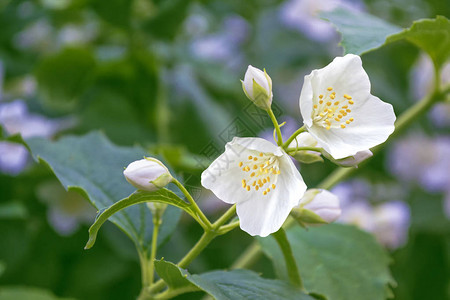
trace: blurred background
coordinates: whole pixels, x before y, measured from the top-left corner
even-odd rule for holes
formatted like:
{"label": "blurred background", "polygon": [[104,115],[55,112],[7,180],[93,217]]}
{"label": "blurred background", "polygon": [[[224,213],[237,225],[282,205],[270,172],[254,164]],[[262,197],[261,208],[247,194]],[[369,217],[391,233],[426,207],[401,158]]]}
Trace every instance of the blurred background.
{"label": "blurred background", "polygon": [[[342,6],[352,10],[364,11],[402,27],[409,27],[413,20],[443,15],[450,19],[450,3],[440,0],[292,0],[204,1],[196,0],[1,0],[0,5],[0,114],[1,136],[21,133],[23,137],[40,136],[55,138],[68,134],[83,134],[93,130],[102,130],[115,144],[128,146],[139,143],[151,153],[161,155],[182,178],[209,217],[218,216],[227,207],[199,185],[200,174],[234,136],[260,136],[272,140],[271,121],[246,99],[239,82],[249,64],[268,71],[273,80],[274,111],[280,122],[287,121],[283,129],[285,135],[294,132],[302,123],[298,103],[304,75],[329,63],[335,56],[342,55],[338,35],[330,24],[320,19],[317,12]],[[33,162],[26,149],[18,144],[0,141],[0,299],[14,299],[5,292],[6,287],[24,295],[19,299],[37,299],[29,295],[40,295],[46,299],[134,299],[139,293],[141,281],[138,256],[132,242],[111,223],[105,225],[94,248],[88,251],[83,250],[96,209],[75,192],[66,192],[48,169]],[[450,299],[450,135],[450,104],[438,104],[358,171],[357,175],[332,189],[341,198],[343,213],[339,222],[352,223],[373,234],[392,256],[391,270],[398,286],[394,291],[397,299]],[[393,104],[397,116],[428,93],[433,83],[432,62],[410,43],[398,42],[363,56],[364,66],[371,79],[373,94]],[[235,230],[226,236],[217,238],[190,267],[191,273],[228,267],[253,240],[244,232]],[[184,215],[176,231],[157,256],[176,262],[201,235],[201,228]],[[302,174],[308,186],[314,186],[336,166],[326,163],[301,166]],[[262,257],[253,268],[268,278],[275,276],[270,261]],[[441,81],[450,84],[450,64],[443,69]],[[178,299],[195,299],[200,295],[188,294]]]}

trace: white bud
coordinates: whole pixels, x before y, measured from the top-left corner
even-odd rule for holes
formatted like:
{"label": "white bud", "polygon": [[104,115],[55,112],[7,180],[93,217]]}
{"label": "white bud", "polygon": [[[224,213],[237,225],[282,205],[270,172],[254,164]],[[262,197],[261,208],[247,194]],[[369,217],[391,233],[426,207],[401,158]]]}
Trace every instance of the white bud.
{"label": "white bud", "polygon": [[262,109],[266,110],[271,107],[273,94],[272,91],[272,80],[266,72],[249,65],[247,70],[245,74],[244,80],[242,81],[242,85],[244,92],[249,99],[257,106]]}
{"label": "white bud", "polygon": [[360,163],[369,158],[373,156],[373,153],[369,150],[364,150],[356,153],[355,155],[351,156],[341,159],[337,159],[337,160],[333,158],[329,154],[324,152],[324,156],[328,158],[329,160],[338,165],[344,167],[357,167]]}
{"label": "white bud", "polygon": [[340,210],[339,200],[337,196],[326,190],[318,189],[311,189],[306,191],[303,197],[300,201],[299,206],[292,211],[292,215],[298,220],[302,223],[307,224],[317,224],[330,223],[338,219],[341,214],[341,208]]}
{"label": "white bud", "polygon": [[172,177],[168,170],[159,160],[152,158],[146,158],[130,163],[126,168],[123,173],[127,181],[131,184],[138,189],[148,191],[154,191],[162,188],[172,181]]}
{"label": "white bud", "polygon": [[[320,152],[313,151],[307,150],[300,150],[290,154],[298,161],[302,163],[308,164],[318,162],[324,162]],[[309,132],[302,132],[293,140],[289,146],[290,148],[305,147],[316,147],[318,143],[312,136]]]}

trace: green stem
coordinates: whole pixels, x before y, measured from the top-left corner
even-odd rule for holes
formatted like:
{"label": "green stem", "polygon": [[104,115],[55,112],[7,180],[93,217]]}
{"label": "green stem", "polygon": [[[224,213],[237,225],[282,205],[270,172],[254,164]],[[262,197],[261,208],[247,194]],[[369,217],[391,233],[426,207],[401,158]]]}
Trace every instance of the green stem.
{"label": "green stem", "polygon": [[322,148],[314,147],[296,147],[292,148],[285,148],[286,153],[287,152],[291,152],[306,151],[311,151],[322,152]]}
{"label": "green stem", "polygon": [[[440,92],[435,92],[418,102],[398,117],[395,126],[395,132],[389,137],[388,142],[396,136],[402,131],[415,119],[430,109],[433,105],[435,103],[443,100],[450,91],[450,87],[449,87]],[[232,266],[232,268],[245,268],[253,264],[257,261],[257,257],[261,255],[260,246],[257,242],[253,242],[241,255]],[[318,188],[329,189],[361,168],[337,168],[318,185]],[[301,132],[297,133],[300,129],[299,128],[286,142],[283,146],[287,145]],[[371,150],[375,155],[385,145],[382,144]],[[288,219],[288,225],[291,225]]]}
{"label": "green stem", "polygon": [[232,230],[240,225],[240,221],[237,221],[232,223],[219,227],[221,228],[217,231],[219,235],[225,234],[226,233]]}
{"label": "green stem", "polygon": [[280,228],[278,231],[272,234],[279,246],[282,252],[284,257],[289,278],[292,284],[298,287],[303,290],[304,290],[303,284],[299,273],[296,261],[293,254],[291,246],[288,240],[285,232],[283,228]]}
{"label": "green stem", "polygon": [[[214,238],[223,233],[227,233],[226,228],[229,232],[231,226],[236,226],[236,222],[223,226],[222,225],[226,222],[235,214],[236,210],[236,205],[231,206],[214,224],[210,225],[210,228],[205,229],[205,231],[199,240],[191,250],[179,261],[177,265],[181,268],[186,268],[206,247]],[[149,288],[150,293],[153,294],[158,292],[163,289],[165,285],[164,281],[160,279],[154,284]]]}
{"label": "green stem", "polygon": [[151,252],[149,262],[148,264],[149,268],[149,277],[148,281],[149,285],[153,284],[154,278],[154,261],[156,256],[157,246],[157,242],[159,230],[159,228],[161,224],[161,219],[159,218],[155,218],[154,216],[154,224],[153,231],[151,248]]}
{"label": "green stem", "polygon": [[203,250],[217,235],[218,234],[210,231],[208,232],[204,232],[203,234],[199,240],[195,245],[183,258],[177,265],[181,268],[186,268]]}
{"label": "green stem", "polygon": [[208,230],[212,228],[212,224],[211,223],[204,214],[198,206],[194,199],[193,198],[187,190],[177,179],[173,178],[173,182],[181,191],[185,196],[196,212],[198,217],[199,217],[203,224],[202,227],[206,230]]}
{"label": "green stem", "polygon": [[286,141],[282,146],[285,150],[291,143],[298,135],[306,130],[305,126],[303,126],[300,128],[291,135]]}
{"label": "green stem", "polygon": [[231,217],[235,215],[236,211],[236,204],[235,204],[227,210],[212,226],[212,228],[217,230],[217,229],[228,221]]}
{"label": "green stem", "polygon": [[198,287],[194,286],[187,286],[183,287],[174,289],[169,289],[161,293],[154,296],[153,299],[172,299],[172,298],[182,294],[191,292],[200,291],[200,290]]}
{"label": "green stem", "polygon": [[272,122],[275,128],[277,136],[277,142],[278,146],[281,146],[283,143],[283,141],[281,133],[280,127],[276,118],[271,108],[270,107],[267,111]]}

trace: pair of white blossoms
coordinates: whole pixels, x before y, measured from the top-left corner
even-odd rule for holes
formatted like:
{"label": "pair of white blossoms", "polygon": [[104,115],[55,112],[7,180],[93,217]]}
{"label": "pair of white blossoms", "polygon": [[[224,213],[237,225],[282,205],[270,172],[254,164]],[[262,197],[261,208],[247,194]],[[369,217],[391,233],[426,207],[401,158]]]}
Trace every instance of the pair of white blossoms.
{"label": "pair of white blossoms", "polygon": [[[341,214],[337,197],[325,190],[310,190],[306,193],[307,187],[301,175],[290,157],[283,148],[261,138],[245,138],[235,137],[232,141],[226,144],[224,153],[217,158],[202,174],[201,183],[204,187],[211,190],[218,198],[227,203],[236,205],[241,229],[252,235],[266,236],[279,230],[293,208],[297,207],[310,210],[318,215],[326,222],[334,221]],[[307,132],[302,133],[291,143],[290,147],[312,147],[322,148],[324,155],[345,165],[355,165],[361,160],[371,155],[370,148],[384,142],[394,130],[395,114],[391,105],[370,94],[370,82],[368,76],[364,70],[359,56],[350,54],[343,57],[337,57],[326,67],[313,71],[305,77],[299,101],[300,109]],[[249,65],[243,81],[244,92],[258,107],[269,109],[272,101],[272,82],[268,74]],[[261,102],[260,93],[267,95],[266,102]],[[129,181],[133,183],[127,175],[125,170],[125,175]]]}

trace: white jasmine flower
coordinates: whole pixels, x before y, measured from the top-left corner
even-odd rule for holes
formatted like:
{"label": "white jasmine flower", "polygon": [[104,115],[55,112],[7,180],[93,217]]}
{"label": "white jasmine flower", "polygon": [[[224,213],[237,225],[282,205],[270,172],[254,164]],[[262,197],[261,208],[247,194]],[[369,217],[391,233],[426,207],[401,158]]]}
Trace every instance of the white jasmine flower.
{"label": "white jasmine flower", "polygon": [[267,74],[265,70],[263,71],[250,65],[249,65],[244,78],[242,82],[242,86],[245,94],[254,104],[262,109],[266,110],[271,107],[273,95],[272,90],[272,81],[268,74]]}
{"label": "white jasmine flower", "polygon": [[341,210],[338,197],[332,193],[326,190],[320,189],[309,189],[304,195],[300,201],[299,206],[292,211],[292,214],[297,217],[298,220],[307,224],[317,224],[330,223],[338,219],[341,214]]}
{"label": "white jasmine flower", "polygon": [[226,144],[224,153],[217,158],[202,174],[201,182],[204,187],[211,190],[218,198],[227,203],[232,204],[236,203],[241,229],[252,235],[266,236],[278,230],[288,216],[293,207],[297,206],[306,189],[303,179],[290,158],[283,149],[261,138],[241,138],[235,137],[232,141]]}
{"label": "white jasmine flower", "polygon": [[173,178],[165,165],[157,159],[148,157],[134,162],[130,163],[127,167],[123,172],[126,179],[129,183],[138,189],[148,191],[154,191],[159,189],[165,186],[172,181]]}
{"label": "white jasmine flower", "polygon": [[306,75],[300,97],[300,108],[304,123],[308,131],[318,141],[318,147],[322,148],[336,160],[355,155],[357,152],[369,149],[385,141],[394,130],[395,115],[391,105],[370,94],[370,82],[368,76],[362,67],[360,56],[348,54],[343,57],[337,57],[327,66],[321,69],[312,71],[310,75]]}

